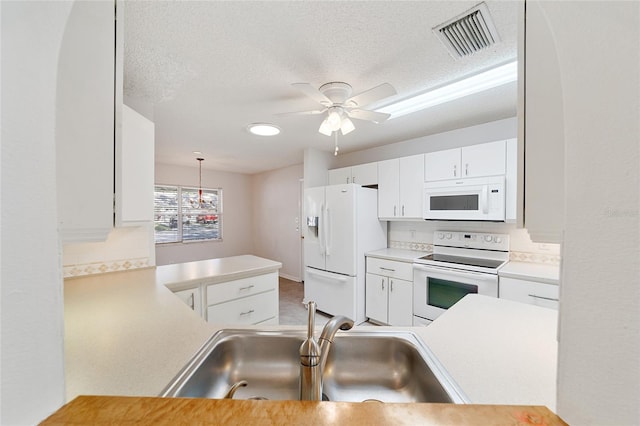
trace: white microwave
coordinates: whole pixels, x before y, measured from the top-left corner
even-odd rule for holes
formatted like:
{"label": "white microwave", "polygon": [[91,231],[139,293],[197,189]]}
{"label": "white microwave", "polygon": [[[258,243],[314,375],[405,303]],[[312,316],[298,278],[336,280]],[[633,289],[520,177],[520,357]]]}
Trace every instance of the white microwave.
{"label": "white microwave", "polygon": [[493,176],[492,177],[470,178],[432,182],[425,182],[424,187],[424,210],[423,219],[428,220],[457,220],[480,221],[505,221],[505,176]]}

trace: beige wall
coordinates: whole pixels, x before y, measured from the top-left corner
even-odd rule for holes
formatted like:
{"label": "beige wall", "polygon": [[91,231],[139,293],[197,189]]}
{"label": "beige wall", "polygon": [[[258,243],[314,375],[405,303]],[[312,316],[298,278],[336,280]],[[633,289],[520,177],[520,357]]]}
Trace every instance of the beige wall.
{"label": "beige wall", "polygon": [[281,262],[283,266],[280,272],[281,276],[297,281],[302,281],[301,253],[300,210],[300,194],[304,167],[300,164],[277,170],[252,175],[253,191],[253,231],[254,251],[255,255]]}
{"label": "beige wall", "polygon": [[[243,174],[208,170],[204,168],[206,164],[206,159],[202,172],[202,186],[208,188],[223,188],[223,241],[182,243],[156,245],[156,264],[161,265],[200,260],[233,256],[253,253],[252,214],[253,208],[252,176]],[[155,184],[177,185],[198,187],[198,164],[191,167],[169,165],[157,163],[155,167]]]}

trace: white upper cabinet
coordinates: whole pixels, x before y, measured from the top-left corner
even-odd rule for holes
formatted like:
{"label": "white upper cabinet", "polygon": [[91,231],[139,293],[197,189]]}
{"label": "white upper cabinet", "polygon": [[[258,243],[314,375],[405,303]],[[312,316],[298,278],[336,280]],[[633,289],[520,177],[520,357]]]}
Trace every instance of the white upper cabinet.
{"label": "white upper cabinet", "polygon": [[424,176],[424,155],[416,155],[414,156],[406,157],[378,162],[378,215],[380,219],[390,220],[405,219],[422,219],[422,207]]}
{"label": "white upper cabinet", "polygon": [[328,184],[331,185],[351,183],[351,167],[342,167],[344,168],[332,169],[328,171]]}
{"label": "white upper cabinet", "polygon": [[352,183],[358,184],[363,186],[378,185],[378,168],[377,163],[369,163],[348,167],[329,170],[329,185]]}
{"label": "white upper cabinet", "polygon": [[454,149],[432,152],[425,154],[425,181],[431,181],[451,179],[456,179],[461,177],[460,167],[461,155],[460,148],[454,148]]}
{"label": "white upper cabinet", "polygon": [[114,80],[115,47],[114,2],[101,1],[97,2],[74,2],[67,24],[59,55],[56,110],[56,156],[58,199],[58,216],[62,242],[104,241],[113,227],[114,161]]}
{"label": "white upper cabinet", "polygon": [[136,226],[153,221],[154,191],[154,123],[127,106],[122,104],[121,137],[117,139],[116,150],[116,226]]}
{"label": "white upper cabinet", "polygon": [[497,141],[493,142],[441,151],[432,152],[425,154],[425,181],[434,181],[452,179],[457,179],[463,177],[476,177],[500,175],[504,175],[506,171],[506,141]]}
{"label": "white upper cabinet", "polygon": [[504,175],[506,171],[506,145],[505,141],[498,141],[494,142],[464,147],[461,149],[461,164],[463,177],[478,177],[487,176]]}

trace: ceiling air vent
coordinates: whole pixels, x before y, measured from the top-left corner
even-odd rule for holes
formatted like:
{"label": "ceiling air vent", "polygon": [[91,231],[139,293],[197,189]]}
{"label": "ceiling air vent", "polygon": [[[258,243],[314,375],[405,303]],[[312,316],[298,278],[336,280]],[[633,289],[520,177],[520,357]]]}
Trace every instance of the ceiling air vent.
{"label": "ceiling air vent", "polygon": [[455,59],[470,55],[494,44],[500,41],[500,39],[488,9],[485,3],[481,3],[462,14],[432,29]]}

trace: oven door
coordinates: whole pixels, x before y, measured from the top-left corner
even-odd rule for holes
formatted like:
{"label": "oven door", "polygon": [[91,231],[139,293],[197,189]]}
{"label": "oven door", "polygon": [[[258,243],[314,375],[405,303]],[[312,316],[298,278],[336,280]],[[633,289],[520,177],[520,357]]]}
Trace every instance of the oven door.
{"label": "oven door", "polygon": [[434,320],[466,295],[474,293],[498,298],[498,275],[483,273],[418,264],[414,264],[414,315],[425,319]]}
{"label": "oven door", "polygon": [[505,180],[501,175],[494,177],[461,179],[450,181],[430,182],[424,183],[424,219],[449,220],[472,220],[505,221]]}

